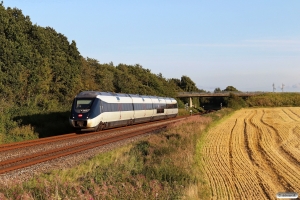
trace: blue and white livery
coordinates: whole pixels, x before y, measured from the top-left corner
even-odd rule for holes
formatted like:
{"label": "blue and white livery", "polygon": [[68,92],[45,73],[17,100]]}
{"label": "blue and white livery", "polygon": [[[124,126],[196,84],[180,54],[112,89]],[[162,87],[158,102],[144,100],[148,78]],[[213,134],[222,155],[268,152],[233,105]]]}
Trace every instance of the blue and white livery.
{"label": "blue and white livery", "polygon": [[174,98],[128,94],[91,91],[85,91],[78,94],[75,98],[72,105],[71,114],[69,120],[71,126],[79,130],[86,131],[92,130],[97,131],[119,126],[123,126],[146,122],[174,117],[176,117],[178,113],[178,109],[177,102]]}

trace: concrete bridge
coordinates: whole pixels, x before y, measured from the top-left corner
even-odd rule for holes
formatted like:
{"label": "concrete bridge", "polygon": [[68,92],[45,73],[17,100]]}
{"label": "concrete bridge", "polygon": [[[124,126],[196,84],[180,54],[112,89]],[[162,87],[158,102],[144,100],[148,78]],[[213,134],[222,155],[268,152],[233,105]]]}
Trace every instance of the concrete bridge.
{"label": "concrete bridge", "polygon": [[225,91],[227,92],[212,93],[198,92],[179,92],[176,97],[181,98],[189,98],[190,106],[191,108],[192,106],[192,97],[227,97],[232,93],[238,96],[243,97],[247,97],[261,94],[268,93],[266,92],[229,92]]}

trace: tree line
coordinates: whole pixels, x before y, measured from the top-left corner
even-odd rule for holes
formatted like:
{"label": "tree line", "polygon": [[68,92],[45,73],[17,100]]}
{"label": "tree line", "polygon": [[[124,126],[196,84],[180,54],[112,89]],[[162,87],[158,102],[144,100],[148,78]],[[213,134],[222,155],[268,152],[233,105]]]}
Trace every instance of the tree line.
{"label": "tree line", "polygon": [[152,95],[169,96],[174,97],[178,91],[199,91],[194,82],[188,76],[182,76],[181,79],[166,79],[161,74],[155,75],[148,69],[144,69],[140,64],[132,65],[121,64],[114,66],[112,62],[108,64],[101,64],[95,59],[82,57],[76,46],[76,41],[69,42],[66,36],[56,32],[53,28],[49,27],[44,28],[37,25],[33,25],[29,16],[24,16],[20,9],[8,7],[6,10],[1,2],[0,9],[0,41],[2,45],[0,47],[0,75],[1,81],[0,85],[1,99],[6,99],[6,101],[13,102],[20,106],[26,106],[35,105],[48,108],[52,104],[65,102],[70,103],[75,94],[82,90],[93,90]]}
{"label": "tree line", "polygon": [[[67,37],[50,27],[42,27],[32,23],[29,16],[24,16],[21,10],[17,8],[5,8],[2,1],[0,7],[0,113],[0,144],[5,136],[14,134],[19,135],[23,132],[34,132],[39,124],[53,119],[45,119],[45,121],[40,121],[42,117],[34,118],[34,120],[27,120],[33,117],[31,116],[54,112],[68,112],[74,96],[81,91],[87,90],[104,91],[120,93],[126,93],[175,97],[177,92],[188,91],[200,91],[192,80],[187,76],[182,76],[181,79],[174,78],[170,79],[165,78],[162,74],[155,74],[138,64],[133,65],[119,64],[115,67],[112,63],[101,63],[97,60],[92,58],[85,58],[81,56],[75,41],[69,42]],[[180,105],[184,105],[182,101],[178,100]]]}

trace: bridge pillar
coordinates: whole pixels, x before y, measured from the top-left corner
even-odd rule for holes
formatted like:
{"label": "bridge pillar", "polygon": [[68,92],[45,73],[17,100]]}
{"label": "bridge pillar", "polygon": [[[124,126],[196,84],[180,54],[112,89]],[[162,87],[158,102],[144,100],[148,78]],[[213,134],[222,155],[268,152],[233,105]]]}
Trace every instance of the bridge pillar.
{"label": "bridge pillar", "polygon": [[192,97],[190,97],[189,100],[190,104],[189,102],[190,107],[194,106],[192,104]]}

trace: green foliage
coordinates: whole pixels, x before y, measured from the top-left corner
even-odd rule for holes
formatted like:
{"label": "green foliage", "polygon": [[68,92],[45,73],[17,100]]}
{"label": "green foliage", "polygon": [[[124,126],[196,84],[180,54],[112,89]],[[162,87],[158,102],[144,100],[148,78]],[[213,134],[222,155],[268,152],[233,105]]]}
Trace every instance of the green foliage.
{"label": "green foliage", "polygon": [[176,98],[178,104],[178,108],[182,109],[186,107],[185,106],[182,100],[178,98]]}
{"label": "green foliage", "polygon": [[300,94],[298,93],[265,93],[267,94],[263,94],[249,97],[246,102],[251,107],[256,107],[254,106],[261,107],[272,107],[291,106],[300,106]]}
{"label": "green foliage", "polygon": [[[77,90],[77,84],[80,80],[80,70],[81,66],[80,59],[80,55],[77,49],[76,44],[73,40],[70,45],[67,38],[50,27],[43,28],[32,24],[29,17],[22,14],[22,11],[16,8],[7,8],[7,10],[2,6],[0,6],[0,22],[1,26],[0,39],[1,44],[0,48],[1,86],[1,97],[7,99],[16,104],[22,106],[32,103],[39,104],[41,100],[36,97],[37,94],[43,94],[43,98],[52,99],[57,96],[59,101],[70,101],[73,96],[71,94]],[[40,103],[41,107],[43,107],[43,103]]]}
{"label": "green foliage", "polygon": [[231,93],[230,93],[228,98],[226,99],[227,101],[226,103],[229,108],[238,109],[242,108],[243,107],[247,107],[247,105],[245,101],[240,97],[235,94]]}
{"label": "green foliage", "polygon": [[219,93],[223,91],[218,87],[219,88],[215,88],[214,93]]}
{"label": "green foliage", "polygon": [[198,92],[199,90],[196,86],[194,82],[187,76],[182,76],[181,79],[180,87],[185,91],[188,92]]}
{"label": "green foliage", "polygon": [[237,109],[249,107],[275,107],[296,106],[300,106],[300,94],[298,93],[268,93],[246,97],[240,97],[233,93],[230,93],[229,97],[215,97],[209,98],[208,97],[207,102],[204,102],[205,98],[201,98],[201,103],[208,103],[206,104],[211,105],[220,106],[220,103],[222,103],[223,107],[227,107],[235,109]]}
{"label": "green foliage", "polygon": [[223,91],[226,91],[229,92],[227,91],[232,92],[239,92],[235,87],[231,86],[227,86]]}

